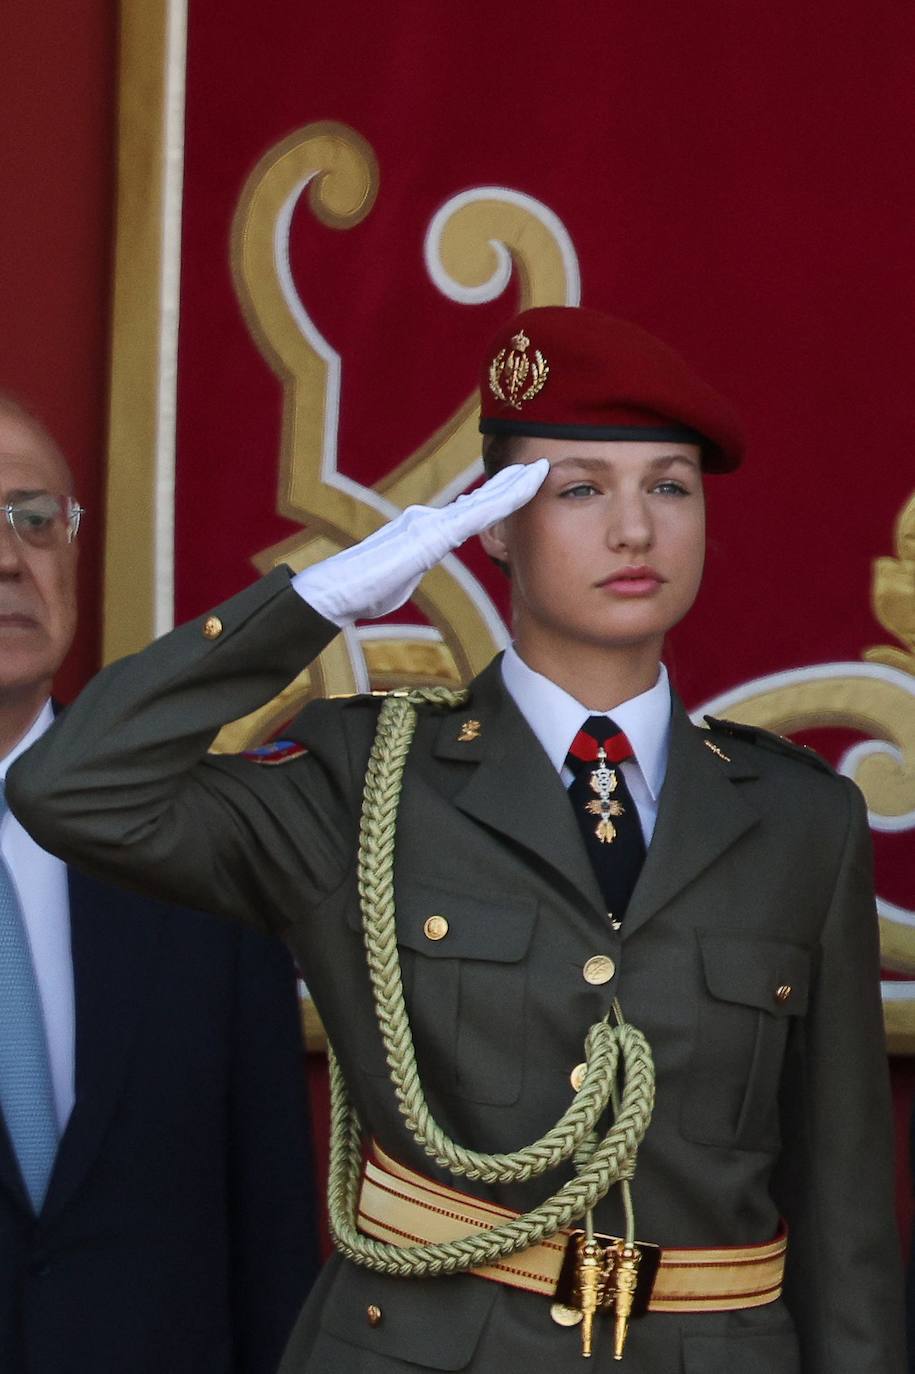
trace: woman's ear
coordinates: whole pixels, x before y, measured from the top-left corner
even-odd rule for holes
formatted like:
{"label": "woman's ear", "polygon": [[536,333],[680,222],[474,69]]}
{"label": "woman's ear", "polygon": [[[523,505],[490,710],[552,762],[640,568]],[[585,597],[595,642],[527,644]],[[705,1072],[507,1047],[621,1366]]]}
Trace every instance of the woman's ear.
{"label": "woman's ear", "polygon": [[479,537],[483,548],[490,558],[501,564],[508,564],[508,550],[505,538],[505,521],[499,521],[490,527],[481,531]]}

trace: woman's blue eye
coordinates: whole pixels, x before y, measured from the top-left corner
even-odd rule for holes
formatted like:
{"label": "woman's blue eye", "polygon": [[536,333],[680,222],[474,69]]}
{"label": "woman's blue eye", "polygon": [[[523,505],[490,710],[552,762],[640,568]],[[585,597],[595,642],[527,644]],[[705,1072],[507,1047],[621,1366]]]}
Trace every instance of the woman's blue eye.
{"label": "woman's blue eye", "polygon": [[681,483],[672,479],[668,479],[657,484],[654,490],[666,495],[670,495],[685,496],[689,494],[687,488]]}
{"label": "woman's blue eye", "polygon": [[564,497],[576,497],[589,496],[595,493],[597,489],[593,484],[587,482],[583,482],[574,485],[563,490],[560,494]]}

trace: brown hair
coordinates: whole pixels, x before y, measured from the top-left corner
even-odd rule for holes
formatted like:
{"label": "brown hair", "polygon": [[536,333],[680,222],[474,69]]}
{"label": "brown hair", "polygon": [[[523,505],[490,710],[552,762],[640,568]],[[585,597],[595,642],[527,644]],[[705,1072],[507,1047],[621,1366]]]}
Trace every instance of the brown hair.
{"label": "brown hair", "polygon": [[490,478],[514,461],[514,448],[516,441],[519,436],[507,434],[483,435],[481,454],[485,476]]}

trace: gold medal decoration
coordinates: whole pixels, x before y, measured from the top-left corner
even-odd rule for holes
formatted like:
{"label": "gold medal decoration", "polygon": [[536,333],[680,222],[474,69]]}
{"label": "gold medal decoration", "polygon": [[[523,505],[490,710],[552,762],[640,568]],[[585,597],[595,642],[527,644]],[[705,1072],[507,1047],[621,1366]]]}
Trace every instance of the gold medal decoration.
{"label": "gold medal decoration", "polygon": [[587,803],[585,808],[587,812],[600,818],[595,828],[595,833],[600,843],[612,844],[618,834],[611,818],[622,816],[626,810],[618,800],[611,800],[612,794],[618,787],[618,778],[616,770],[607,766],[607,755],[602,745],[598,750],[597,765],[592,771],[589,780],[590,786],[597,795],[597,799]]}
{"label": "gold medal decoration", "polygon": [[512,346],[510,350],[502,349],[491,362],[489,372],[490,389],[495,398],[518,410],[522,408],[523,403],[534,398],[543,388],[550,372],[549,364],[540,351],[535,349],[530,358],[527,351],[531,341],[522,330],[511,339]]}

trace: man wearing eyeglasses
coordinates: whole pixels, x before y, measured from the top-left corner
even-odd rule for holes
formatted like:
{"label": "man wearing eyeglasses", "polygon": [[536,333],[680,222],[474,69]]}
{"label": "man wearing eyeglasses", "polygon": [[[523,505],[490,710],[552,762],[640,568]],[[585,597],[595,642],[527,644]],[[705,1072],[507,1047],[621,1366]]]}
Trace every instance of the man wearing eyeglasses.
{"label": "man wearing eyeglasses", "polygon": [[40,849],[6,808],[2,786],[8,767],[52,721],[51,682],[76,632],[77,533],[81,515],[67,463],[48,435],[23,409],[0,393],[0,1371],[13,1374],[272,1374],[316,1266],[310,1147],[292,966],[282,946],[218,920],[129,894],[86,877]]}

